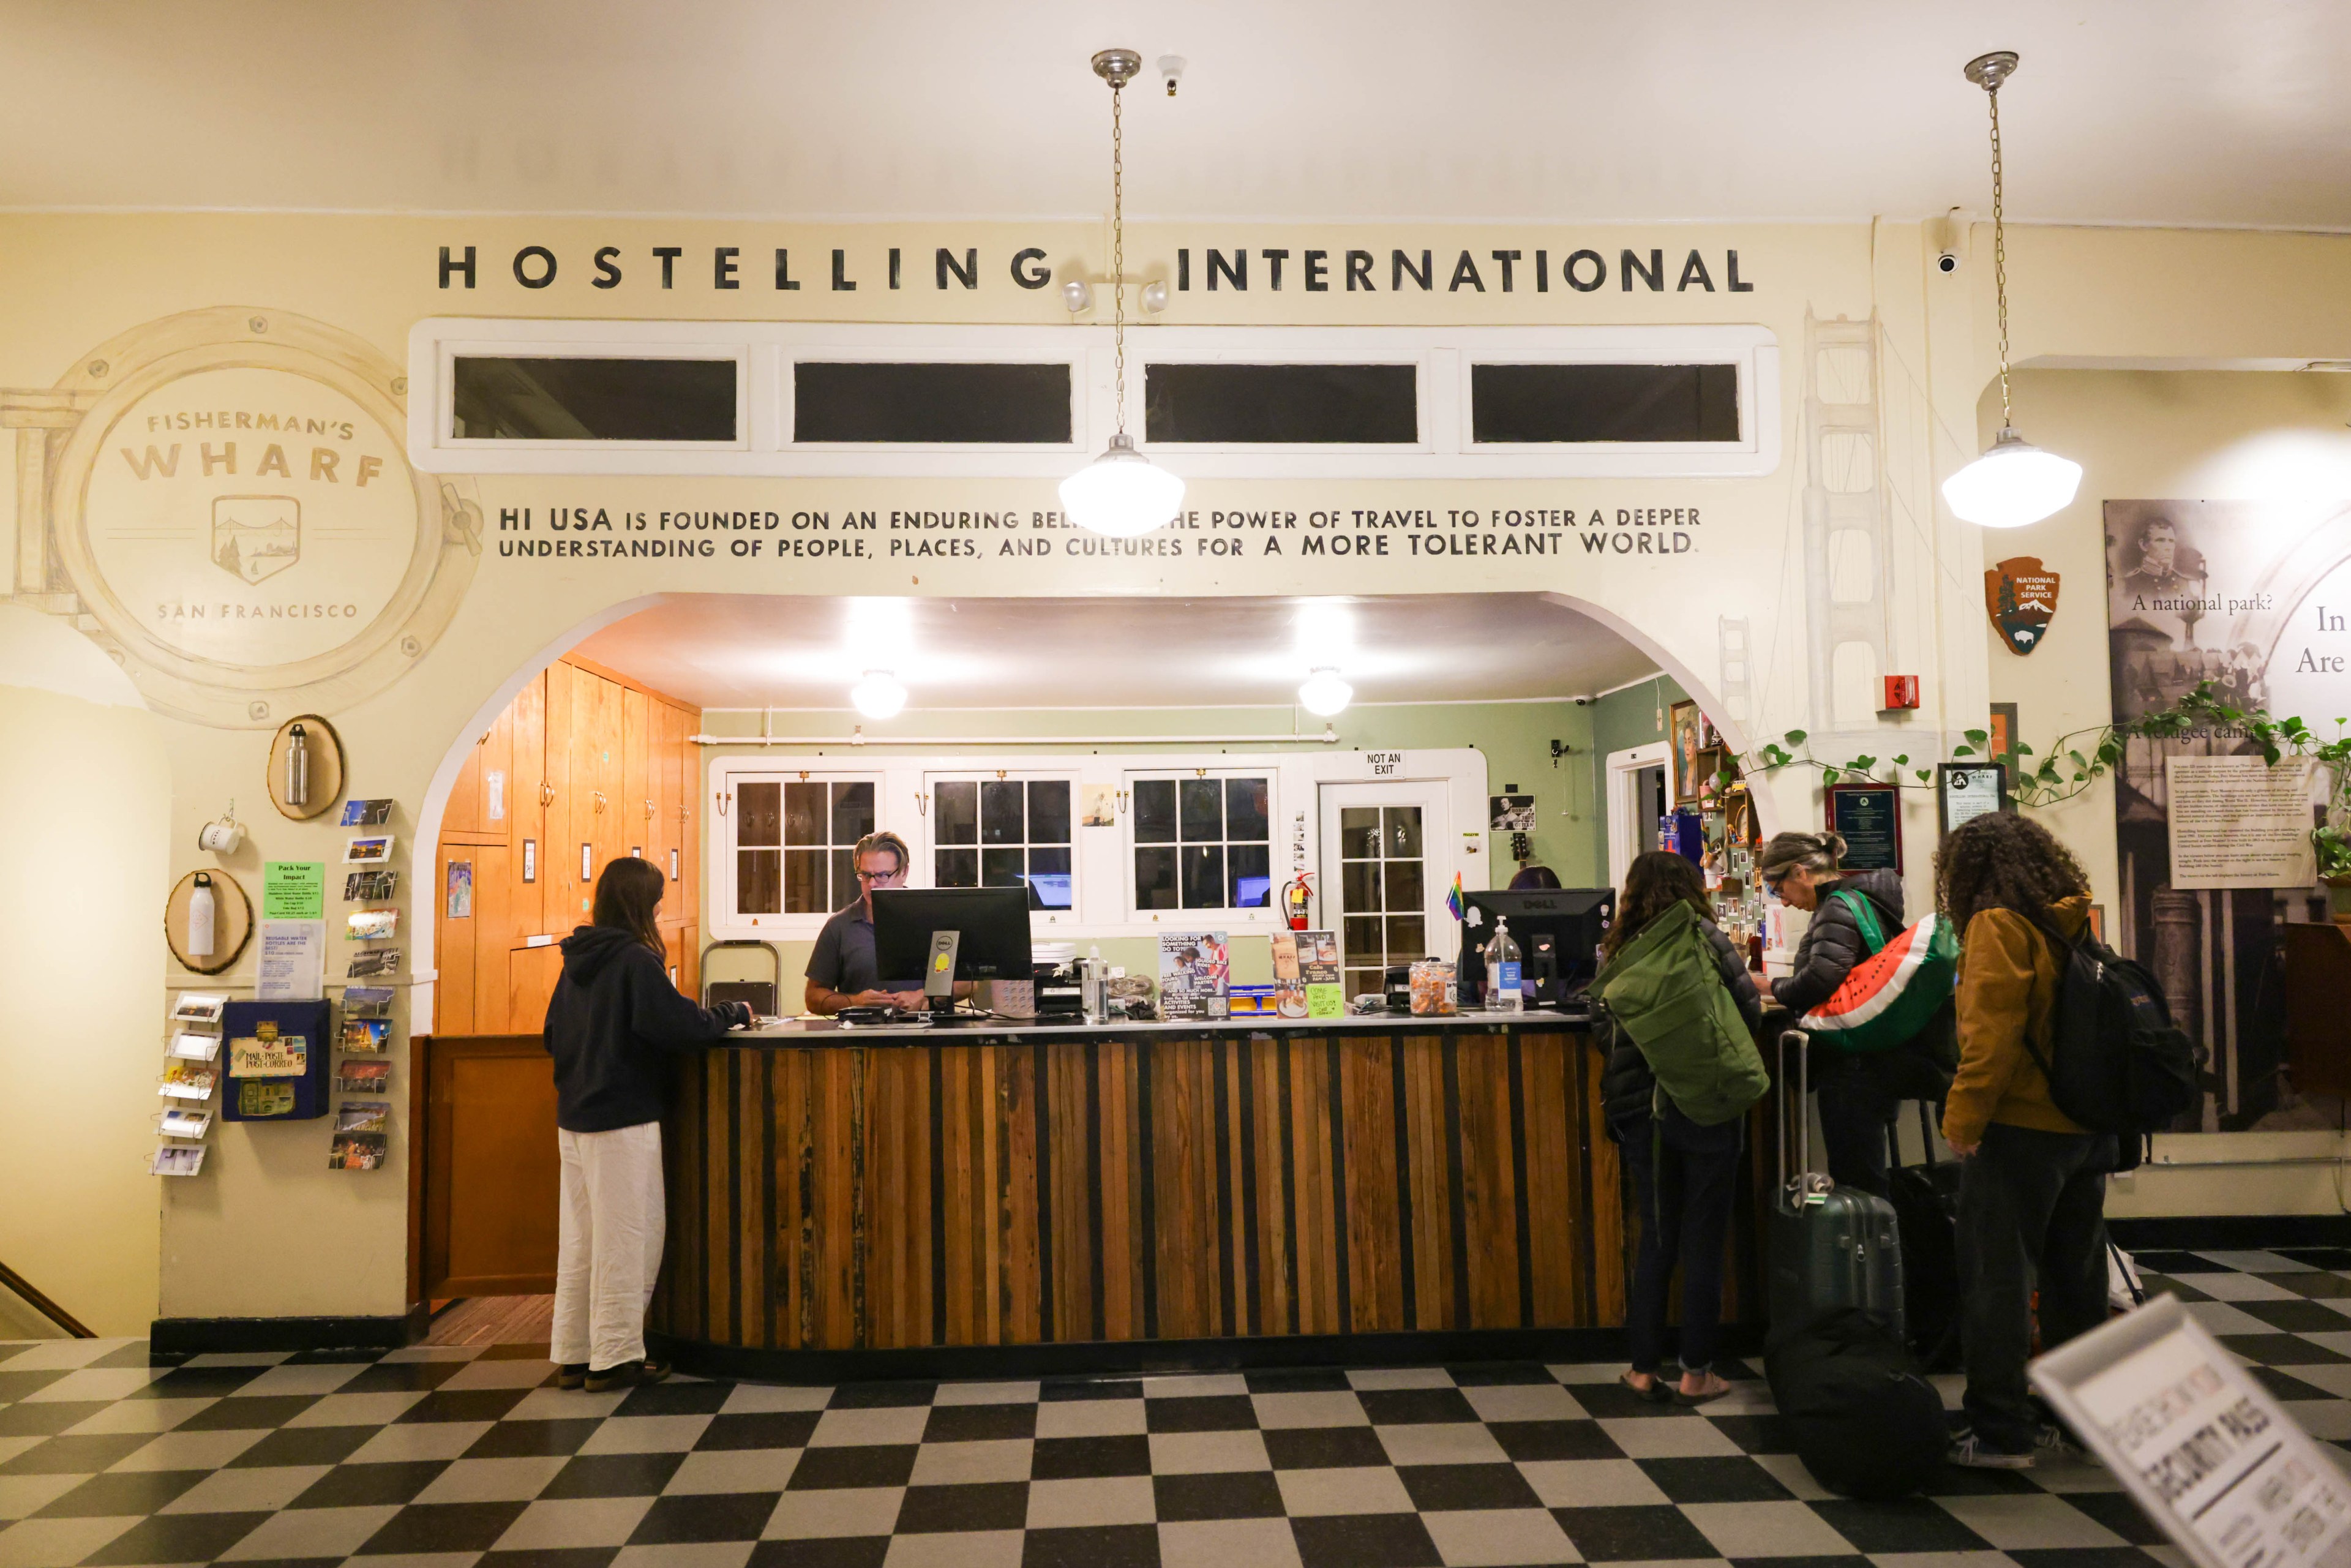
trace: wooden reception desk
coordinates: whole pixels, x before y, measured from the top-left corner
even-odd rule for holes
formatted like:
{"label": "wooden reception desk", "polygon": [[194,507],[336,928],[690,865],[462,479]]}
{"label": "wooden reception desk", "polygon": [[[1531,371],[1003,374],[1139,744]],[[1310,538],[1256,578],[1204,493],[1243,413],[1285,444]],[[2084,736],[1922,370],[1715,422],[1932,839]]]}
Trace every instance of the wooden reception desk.
{"label": "wooden reception desk", "polygon": [[781,1377],[1034,1375],[1045,1372],[1303,1363],[1383,1356],[1463,1359],[1612,1353],[1623,1318],[1627,1260],[1617,1153],[1600,1124],[1600,1056],[1582,1026],[1552,1014],[1410,1018],[897,1030],[786,1025],[689,1055],[667,1138],[668,1260],[649,1322],[659,1347],[686,1370]]}

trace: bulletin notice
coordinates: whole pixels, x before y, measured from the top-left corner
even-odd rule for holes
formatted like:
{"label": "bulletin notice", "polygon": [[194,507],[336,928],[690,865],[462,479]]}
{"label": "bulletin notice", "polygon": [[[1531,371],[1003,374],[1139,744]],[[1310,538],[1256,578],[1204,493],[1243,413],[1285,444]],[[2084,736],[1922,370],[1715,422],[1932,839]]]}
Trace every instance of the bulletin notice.
{"label": "bulletin notice", "polygon": [[2167,758],[2172,885],[2181,889],[2278,888],[2306,887],[2317,881],[2313,831],[2313,766],[2309,758],[2290,758],[2273,768],[2260,756],[2174,757]]}

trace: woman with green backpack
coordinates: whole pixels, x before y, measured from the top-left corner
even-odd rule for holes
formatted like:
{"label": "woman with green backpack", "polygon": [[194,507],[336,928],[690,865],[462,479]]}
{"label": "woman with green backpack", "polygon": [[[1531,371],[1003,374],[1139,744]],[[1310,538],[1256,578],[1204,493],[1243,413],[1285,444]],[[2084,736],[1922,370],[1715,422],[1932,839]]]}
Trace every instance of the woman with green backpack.
{"label": "woman with green backpack", "polygon": [[[1635,859],[1601,949],[1602,967],[1593,986],[1607,1061],[1603,1081],[1604,1113],[1632,1179],[1643,1234],[1627,1309],[1632,1366],[1621,1381],[1646,1401],[1702,1404],[1729,1391],[1710,1368],[1719,1343],[1722,1260],[1747,1111],[1768,1089],[1768,1076],[1752,1038],[1761,1019],[1761,998],[1742,960],[1713,922],[1702,880],[1692,862],[1669,852],[1649,852]],[[1677,1383],[1664,1377],[1668,1285],[1677,1261],[1681,1267],[1683,1317]]]}

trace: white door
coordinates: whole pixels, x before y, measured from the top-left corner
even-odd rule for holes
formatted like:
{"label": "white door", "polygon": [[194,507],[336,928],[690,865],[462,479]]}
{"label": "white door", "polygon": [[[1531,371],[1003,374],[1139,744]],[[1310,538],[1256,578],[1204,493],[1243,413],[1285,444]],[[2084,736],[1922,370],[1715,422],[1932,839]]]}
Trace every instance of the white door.
{"label": "white door", "polygon": [[1445,813],[1446,786],[1442,781],[1327,784],[1321,788],[1320,923],[1338,929],[1347,998],[1383,990],[1385,967],[1426,957],[1456,958],[1459,936],[1445,905],[1454,870],[1449,847],[1452,828]]}
{"label": "white door", "polygon": [[1608,754],[1605,763],[1608,782],[1607,810],[1611,885],[1622,889],[1630,862],[1639,853],[1656,847],[1656,834],[1670,760],[1670,746],[1664,741]]}

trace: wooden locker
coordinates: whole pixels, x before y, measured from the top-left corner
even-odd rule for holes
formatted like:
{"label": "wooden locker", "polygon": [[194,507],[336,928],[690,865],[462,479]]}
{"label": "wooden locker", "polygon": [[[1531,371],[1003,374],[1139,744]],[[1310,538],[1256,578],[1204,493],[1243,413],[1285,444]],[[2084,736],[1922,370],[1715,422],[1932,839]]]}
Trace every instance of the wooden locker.
{"label": "wooden locker", "polygon": [[502,710],[475,749],[479,783],[477,828],[484,835],[501,838],[507,835],[515,810],[513,755],[513,729],[519,699]]}
{"label": "wooden locker", "polygon": [[574,717],[581,704],[581,688],[588,677],[560,661],[547,669],[543,741],[546,835],[539,856],[538,873],[542,889],[539,933],[564,935],[580,922],[582,890],[580,878],[579,840],[574,834],[574,818],[578,801],[587,798],[592,807],[592,778],[574,778]]}
{"label": "wooden locker", "polygon": [[508,1033],[509,952],[529,933],[517,934],[515,910],[518,890],[515,883],[514,856],[508,844],[480,845],[475,865],[473,897],[475,1034],[490,1035]]}
{"label": "wooden locker", "polygon": [[[546,753],[548,672],[543,672],[523,686],[505,716],[511,736],[507,830],[511,870],[508,915],[514,936],[508,946],[519,946],[523,938],[549,929],[544,923],[545,892],[548,887],[546,805],[549,779]],[[523,881],[527,853],[531,862],[532,881]]]}
{"label": "wooden locker", "polygon": [[476,744],[468,753],[444,808],[442,829],[444,833],[467,833],[482,831],[482,780],[485,737],[476,737]]}
{"label": "wooden locker", "polygon": [[593,754],[598,773],[599,800],[595,815],[596,869],[599,873],[612,860],[626,855],[632,842],[624,794],[626,745],[625,704],[626,690],[617,683],[599,676],[595,689],[595,735]]}
{"label": "wooden locker", "polygon": [[703,716],[699,710],[678,708],[680,731],[674,749],[680,775],[675,806],[676,842],[680,852],[681,882],[678,893],[681,907],[698,921],[703,874],[700,854],[701,829],[704,815],[702,749],[689,737],[702,730]]}
{"label": "wooden locker", "polygon": [[568,732],[570,784],[567,827],[561,846],[571,890],[562,913],[564,931],[587,920],[595,880],[612,855],[610,809],[612,792],[609,773],[618,712],[612,684],[580,669],[569,669],[570,696]]}
{"label": "wooden locker", "polygon": [[507,1020],[510,1033],[537,1034],[543,1030],[547,1009],[561,969],[561,949],[552,943],[542,946],[518,948],[509,951]]}
{"label": "wooden locker", "polygon": [[464,1035],[483,1032],[477,1018],[475,983],[478,921],[471,916],[451,918],[446,894],[452,864],[465,865],[478,884],[481,846],[444,841],[440,847],[436,877],[427,888],[421,890],[430,914],[436,917],[435,992],[433,1033],[446,1035]]}
{"label": "wooden locker", "polygon": [[619,758],[621,780],[612,810],[620,830],[621,853],[635,852],[640,858],[658,859],[653,832],[653,807],[650,771],[654,710],[662,706],[643,691],[630,686],[622,690],[622,745]]}

